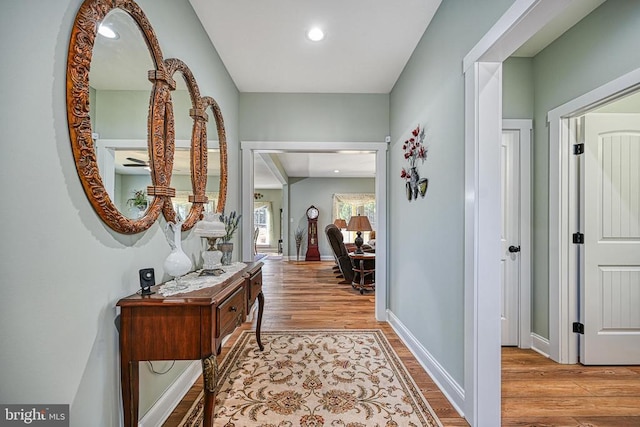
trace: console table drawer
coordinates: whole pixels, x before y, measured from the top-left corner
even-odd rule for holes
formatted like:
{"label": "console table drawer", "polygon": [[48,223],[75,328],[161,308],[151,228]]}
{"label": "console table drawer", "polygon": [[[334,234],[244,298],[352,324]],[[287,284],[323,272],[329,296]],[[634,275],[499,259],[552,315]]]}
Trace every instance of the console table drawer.
{"label": "console table drawer", "polygon": [[248,286],[247,287],[247,305],[246,309],[248,314],[248,312],[255,302],[257,295],[262,292],[262,274],[261,270],[247,279]]}
{"label": "console table drawer", "polygon": [[244,319],[245,312],[244,308],[245,296],[244,289],[241,285],[236,291],[217,307],[218,328],[216,336],[222,339],[224,332],[234,329],[236,325],[240,324]]}

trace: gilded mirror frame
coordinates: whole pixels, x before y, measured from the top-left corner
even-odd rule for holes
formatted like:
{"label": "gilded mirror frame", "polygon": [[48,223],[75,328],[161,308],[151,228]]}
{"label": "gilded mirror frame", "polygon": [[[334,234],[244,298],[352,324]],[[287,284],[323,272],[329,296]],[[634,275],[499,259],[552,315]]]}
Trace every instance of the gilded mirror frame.
{"label": "gilded mirror frame", "polygon": [[[77,171],[85,192],[92,206],[101,219],[112,229],[123,234],[134,234],[148,229],[158,218],[164,201],[162,197],[154,197],[144,216],[138,219],[130,219],[122,214],[108,195],[98,168],[95,146],[92,136],[89,99],[89,76],[94,44],[99,25],[110,11],[117,8],[126,11],[139,27],[147,45],[156,68],[148,73],[154,77],[166,75],[161,51],[155,34],[143,11],[135,2],[128,0],[85,0],[78,11],[72,30],[67,61],[67,115],[70,138]],[[165,116],[155,109],[156,104],[155,100],[162,91],[156,79],[151,92],[147,129],[147,140],[150,159],[151,179],[154,186],[162,185],[166,180],[163,164],[164,128]]]}
{"label": "gilded mirror frame", "polygon": [[[189,200],[192,204],[187,218],[183,219],[182,231],[185,231],[193,227],[200,218],[204,209],[204,205],[209,200],[205,194],[206,190],[207,153],[206,138],[203,145],[201,136],[204,131],[206,136],[206,123],[207,117],[203,109],[198,85],[189,67],[182,61],[176,58],[165,59],[165,68],[169,76],[173,78],[174,74],[178,72],[182,74],[188,90],[192,107],[188,112],[193,120],[193,125],[191,135],[190,164],[190,172],[193,195],[189,196]],[[166,141],[168,153],[175,153],[175,120],[168,123]],[[176,222],[177,218],[171,199],[166,199],[163,208],[163,215],[167,221]],[[173,170],[173,155],[168,155],[165,159],[165,172],[170,178]],[[167,108],[172,110],[172,102],[168,99]]]}
{"label": "gilded mirror frame", "polygon": [[[191,143],[191,176],[193,195],[189,197],[192,204],[188,217],[183,224],[183,230],[188,230],[199,220],[206,202],[207,156],[206,108],[212,107],[217,126],[220,146],[220,184],[217,211],[221,211],[225,206],[227,186],[227,164],[226,135],[221,112],[216,102],[210,97],[201,98],[197,84],[190,70],[182,61],[175,59],[164,61],[158,41],[152,27],[141,8],[132,0],[85,0],[78,11],[71,33],[67,62],[67,115],[70,138],[77,172],[86,195],[97,214],[111,229],[124,234],[140,233],[152,226],[162,211],[167,221],[175,221],[176,217],[170,198],[175,196],[175,189],[169,187],[171,179],[175,146],[174,119],[170,93],[177,87],[172,77],[175,71],[181,71],[189,88],[193,107],[190,112],[194,120]],[[116,8],[126,11],[139,27],[155,66],[147,75],[152,84],[147,123],[147,141],[152,185],[147,188],[147,193],[154,198],[143,217],[136,219],[127,218],[118,209],[107,193],[98,167],[95,146],[92,136],[89,96],[89,74],[94,45],[99,25],[108,13]]]}
{"label": "gilded mirror frame", "polygon": [[[227,166],[227,145],[226,134],[222,112],[216,101],[212,97],[206,96],[201,99],[201,105],[206,116],[207,109],[211,108],[214,118],[216,124],[219,144],[220,164],[219,191],[218,202],[216,208],[216,212],[223,212],[226,204],[227,186],[228,173]],[[207,155],[207,128],[203,125],[201,136],[201,144],[202,150],[205,156]]]}

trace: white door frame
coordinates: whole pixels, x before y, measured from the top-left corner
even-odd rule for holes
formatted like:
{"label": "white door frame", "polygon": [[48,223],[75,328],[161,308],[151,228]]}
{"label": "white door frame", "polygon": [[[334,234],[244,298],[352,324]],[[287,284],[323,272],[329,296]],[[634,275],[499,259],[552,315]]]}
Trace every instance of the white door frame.
{"label": "white door frame", "polygon": [[[253,218],[254,170],[254,152],[315,152],[366,151],[373,151],[376,155],[376,172],[375,179],[376,211],[378,228],[376,232],[376,263],[375,280],[376,284],[375,299],[375,316],[377,321],[387,321],[387,287],[388,282],[387,265],[388,261],[387,248],[387,158],[388,144],[383,142],[300,142],[278,141],[241,141],[242,163],[242,213],[245,218]],[[253,259],[252,228],[252,221],[243,221],[242,250],[243,259]]]}
{"label": "white door frame", "polygon": [[574,131],[570,128],[571,118],[581,115],[594,108],[626,94],[640,89],[640,68],[599,87],[548,112],[547,119],[549,130],[549,258],[549,325],[550,357],[560,363],[578,363],[578,338],[572,331],[572,323],[579,320],[577,315],[578,299],[577,266],[577,254],[571,241],[572,234],[577,231],[576,221],[578,213],[578,207],[576,201],[576,158],[570,152],[575,140]]}
{"label": "white door frame", "polygon": [[571,0],[516,0],[513,4],[463,60],[463,70],[465,77],[465,312],[465,417],[472,426],[496,426],[501,424],[500,295],[500,253],[500,190],[499,145],[501,138],[502,100],[502,62],[539,31],[569,4]]}
{"label": "white door frame", "polygon": [[520,214],[519,218],[520,228],[520,238],[519,242],[521,249],[519,254],[520,258],[519,284],[518,317],[519,322],[518,341],[518,348],[531,348],[531,263],[532,248],[531,241],[531,147],[533,124],[532,119],[503,119],[502,124],[502,130],[518,130],[520,137],[520,154],[519,163],[520,181]]}

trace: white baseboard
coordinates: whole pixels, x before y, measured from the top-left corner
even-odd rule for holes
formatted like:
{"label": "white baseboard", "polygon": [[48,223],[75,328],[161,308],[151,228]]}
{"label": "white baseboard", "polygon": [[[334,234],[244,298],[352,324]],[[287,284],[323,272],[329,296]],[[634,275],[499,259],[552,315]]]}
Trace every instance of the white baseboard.
{"label": "white baseboard", "polygon": [[531,349],[539,353],[548,358],[550,357],[550,344],[549,340],[535,333],[531,333]]}
{"label": "white baseboard", "polygon": [[202,373],[201,361],[193,361],[189,366],[176,380],[149,410],[138,423],[138,427],[156,427],[162,425],[168,418],[192,386]]}
{"label": "white baseboard", "polygon": [[426,372],[430,375],[433,380],[460,415],[465,416],[461,408],[465,408],[465,394],[464,390],[449,374],[427,350],[418,341],[391,311],[387,309],[388,320],[393,329],[415,357]]}
{"label": "white baseboard", "polygon": [[257,313],[258,309],[258,304],[257,297],[253,304],[249,309],[246,318],[245,322],[247,323],[251,323],[253,322],[254,314]]}

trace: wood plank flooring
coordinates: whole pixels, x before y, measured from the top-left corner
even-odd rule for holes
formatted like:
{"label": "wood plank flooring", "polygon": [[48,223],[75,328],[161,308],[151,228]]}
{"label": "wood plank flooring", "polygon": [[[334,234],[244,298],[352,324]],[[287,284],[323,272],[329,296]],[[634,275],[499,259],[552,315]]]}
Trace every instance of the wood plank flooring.
{"label": "wood plank flooring", "polygon": [[[502,426],[529,426],[640,427],[640,367],[586,367],[579,365],[559,365],[532,351],[504,347],[502,354]],[[308,329],[377,328],[382,330],[438,416],[444,426],[468,426],[459,415],[388,324],[375,321],[374,315],[374,293],[360,294],[349,285],[339,284],[332,270],[333,262],[306,262],[263,260],[263,290],[265,297],[265,309],[262,330]],[[192,388],[163,426],[176,427],[202,388],[201,379]],[[252,329],[256,326],[246,322],[229,339],[218,359],[220,363],[241,330]]]}
{"label": "wood plank flooring", "polygon": [[636,427],[640,426],[640,367],[620,366],[590,366],[558,364],[532,351],[506,347],[502,349],[502,426],[543,426]]}

